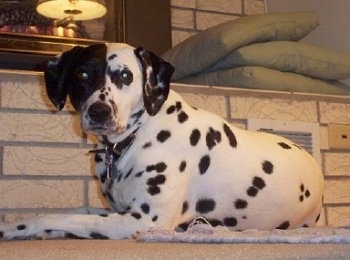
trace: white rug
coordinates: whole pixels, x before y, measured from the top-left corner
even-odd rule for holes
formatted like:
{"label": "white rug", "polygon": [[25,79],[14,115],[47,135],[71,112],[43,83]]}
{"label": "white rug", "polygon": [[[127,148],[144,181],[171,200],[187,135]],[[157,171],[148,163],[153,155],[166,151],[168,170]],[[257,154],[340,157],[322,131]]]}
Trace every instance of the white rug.
{"label": "white rug", "polygon": [[196,243],[305,243],[309,244],[322,243],[350,243],[350,228],[335,228],[329,227],[307,228],[302,228],[291,230],[276,230],[270,231],[246,230],[241,232],[231,231],[224,227],[213,227],[208,224],[201,223],[200,221],[193,222],[186,232],[180,232],[165,230],[160,230],[154,229],[144,233],[140,233],[137,239],[144,242]]}

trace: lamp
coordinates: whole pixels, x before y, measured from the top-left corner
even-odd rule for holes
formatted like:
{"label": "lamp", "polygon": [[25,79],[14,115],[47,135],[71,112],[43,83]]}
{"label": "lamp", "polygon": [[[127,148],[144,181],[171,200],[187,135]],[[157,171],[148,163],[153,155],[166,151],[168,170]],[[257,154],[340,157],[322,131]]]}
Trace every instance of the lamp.
{"label": "lamp", "polygon": [[107,12],[104,0],[39,0],[36,8],[37,12],[44,16],[51,18],[62,20],[70,16],[75,20],[88,20],[98,18],[104,16]]}

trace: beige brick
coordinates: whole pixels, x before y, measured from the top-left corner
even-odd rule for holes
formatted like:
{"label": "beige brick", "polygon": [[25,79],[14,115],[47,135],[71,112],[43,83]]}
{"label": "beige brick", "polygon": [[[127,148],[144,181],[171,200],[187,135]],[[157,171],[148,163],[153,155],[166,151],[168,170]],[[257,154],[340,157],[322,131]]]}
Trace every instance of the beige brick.
{"label": "beige brick", "polygon": [[350,207],[329,207],[327,211],[328,213],[328,223],[329,225],[338,226],[350,226]]}
{"label": "beige brick", "polygon": [[265,5],[263,0],[244,0],[244,14],[248,15],[261,14],[265,13]]}
{"label": "beige brick", "polygon": [[21,208],[62,208],[83,207],[83,182],[78,180],[0,180],[0,208],[8,209]]}
{"label": "beige brick", "polygon": [[194,12],[190,10],[184,10],[176,9],[172,9],[171,14],[171,21],[172,27],[178,28],[193,29],[194,27]]}
{"label": "beige brick", "polygon": [[[34,109],[51,110],[55,110],[54,105],[50,102],[48,97],[46,93],[45,85],[43,75],[37,74],[28,75],[28,74],[19,75],[15,74],[0,74],[0,81],[1,97],[1,107],[6,108],[21,108]],[[66,109],[64,110],[73,110],[71,105],[67,100]]]}
{"label": "beige brick", "polygon": [[171,6],[174,6],[188,8],[195,8],[196,6],[196,0],[171,0]]}
{"label": "beige brick", "polygon": [[350,180],[327,180],[325,183],[324,203],[330,204],[335,203],[350,203]]}
{"label": "beige brick", "polygon": [[0,140],[13,141],[26,141],[49,142],[74,142],[76,143],[81,141],[81,132],[77,116],[58,114],[48,115],[50,114],[30,114],[8,113],[0,113]]}
{"label": "beige brick", "polygon": [[197,0],[197,9],[201,10],[214,11],[224,13],[228,13],[241,14],[242,12],[242,1],[240,0],[219,0],[215,1],[211,0]]}
{"label": "beige brick", "polygon": [[329,138],[328,127],[322,126],[320,126],[320,149],[323,150],[321,149],[325,150],[329,149]]}
{"label": "beige brick", "polygon": [[321,102],[320,103],[320,122],[323,123],[335,123],[346,124],[350,124],[350,112],[349,114],[350,108],[350,104],[342,103]]}
{"label": "beige brick", "polygon": [[322,208],[321,214],[318,223],[317,221],[317,226],[325,226],[327,225],[326,221],[326,217],[325,208]]}
{"label": "beige brick", "polygon": [[326,153],[324,154],[325,162],[325,173],[326,175],[335,176],[350,176],[350,153]]}
{"label": "beige brick", "polygon": [[197,25],[196,29],[199,30],[205,30],[216,25],[229,21],[233,20],[238,18],[239,16],[232,15],[226,14],[209,13],[205,12],[197,11],[196,14],[196,25]]}
{"label": "beige brick", "polygon": [[88,154],[88,149],[51,148],[43,147],[5,147],[4,149],[3,170],[5,175],[68,175],[66,176],[75,175],[91,176],[94,174],[93,165],[93,155]]}
{"label": "beige brick", "polygon": [[100,184],[99,181],[91,181],[89,182],[88,191],[88,203],[89,207],[98,208],[107,208],[111,207],[109,205],[103,196],[100,188]]}
{"label": "beige brick", "polygon": [[203,109],[211,112],[225,118],[227,117],[226,106],[226,100],[224,96],[213,95],[191,94],[181,94],[185,101],[186,101],[191,105],[195,107]]}
{"label": "beige brick", "polygon": [[247,97],[230,97],[231,113],[231,117],[235,119],[242,119],[253,118],[270,119],[292,121],[313,122],[317,122],[317,113],[316,102],[310,101],[296,101],[284,99],[253,98]]}

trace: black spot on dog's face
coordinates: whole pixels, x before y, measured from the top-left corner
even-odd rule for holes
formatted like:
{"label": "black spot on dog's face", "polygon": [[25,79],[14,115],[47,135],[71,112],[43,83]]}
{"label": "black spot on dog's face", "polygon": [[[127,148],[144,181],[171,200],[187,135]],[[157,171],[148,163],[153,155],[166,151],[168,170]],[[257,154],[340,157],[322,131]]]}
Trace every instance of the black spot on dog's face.
{"label": "black spot on dog's face", "polygon": [[109,76],[111,81],[118,89],[122,89],[124,85],[125,86],[129,86],[133,81],[133,77],[134,79],[133,73],[129,70],[127,66],[123,66],[125,67],[122,69],[111,70],[108,66],[107,73],[108,77]]}

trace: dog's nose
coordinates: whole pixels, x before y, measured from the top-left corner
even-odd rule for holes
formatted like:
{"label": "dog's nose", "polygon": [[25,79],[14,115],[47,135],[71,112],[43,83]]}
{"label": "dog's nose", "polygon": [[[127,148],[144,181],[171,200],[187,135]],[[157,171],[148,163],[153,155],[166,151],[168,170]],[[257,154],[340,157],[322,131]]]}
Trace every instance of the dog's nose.
{"label": "dog's nose", "polygon": [[95,122],[100,123],[104,122],[110,117],[111,113],[111,108],[107,105],[103,103],[98,102],[91,105],[88,110],[88,114],[91,119]]}

